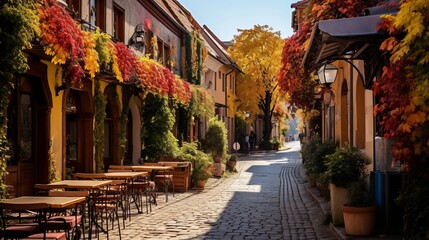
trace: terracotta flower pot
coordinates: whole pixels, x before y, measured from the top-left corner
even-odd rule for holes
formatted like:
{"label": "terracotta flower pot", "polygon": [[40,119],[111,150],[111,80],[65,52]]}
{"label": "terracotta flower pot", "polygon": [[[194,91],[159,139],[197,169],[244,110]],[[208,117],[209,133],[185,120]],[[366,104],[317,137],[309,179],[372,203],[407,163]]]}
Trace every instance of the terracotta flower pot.
{"label": "terracotta flower pot", "polygon": [[199,188],[204,188],[205,186],[206,181],[204,180],[197,180],[196,183],[196,187]]}
{"label": "terracotta flower pot", "polygon": [[364,207],[351,207],[344,205],[343,208],[344,223],[345,229],[346,234],[357,236],[367,236],[371,235],[375,233],[376,210],[376,206]]}
{"label": "terracotta flower pot", "polygon": [[347,188],[339,187],[333,184],[329,184],[330,196],[331,211],[332,219],[332,223],[335,225],[342,225],[344,222],[342,206],[348,202],[348,192]]}

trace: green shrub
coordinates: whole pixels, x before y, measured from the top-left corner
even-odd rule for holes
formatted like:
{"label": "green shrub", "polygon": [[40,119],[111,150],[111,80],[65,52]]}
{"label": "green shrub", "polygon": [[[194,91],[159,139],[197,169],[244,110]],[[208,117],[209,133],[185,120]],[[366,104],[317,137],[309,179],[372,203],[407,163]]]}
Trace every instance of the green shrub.
{"label": "green shrub", "polygon": [[336,146],[334,142],[330,141],[322,142],[320,138],[315,137],[303,145],[301,153],[304,164],[305,171],[307,176],[312,180],[323,180],[322,174],[328,169],[325,162],[326,156],[335,152]]}
{"label": "green shrub", "polygon": [[227,130],[224,123],[220,121],[215,117],[209,120],[207,129],[203,143],[203,147],[204,151],[211,154],[215,158],[220,157],[218,158],[224,159],[224,157],[227,153]]}
{"label": "green shrub", "polygon": [[191,161],[193,169],[191,175],[192,181],[194,182],[198,180],[206,180],[212,176],[210,169],[212,162],[212,157],[209,155],[198,149],[198,143],[196,142],[190,143],[184,141],[181,147],[177,157],[184,161]]}
{"label": "green shrub", "polygon": [[366,167],[370,162],[362,152],[358,148],[349,146],[344,148],[337,148],[335,153],[325,156],[327,157],[326,162],[327,170],[324,175],[326,181],[335,185],[339,187],[349,187],[352,183],[357,182],[363,182],[366,177]]}
{"label": "green shrub", "polygon": [[158,96],[152,94],[148,94],[145,99],[141,114],[142,126],[141,138],[143,143],[142,152],[142,157],[144,161],[151,162],[157,162],[160,156],[175,156],[178,152],[178,141],[171,131],[175,122],[174,116],[168,105],[167,99],[158,97]]}

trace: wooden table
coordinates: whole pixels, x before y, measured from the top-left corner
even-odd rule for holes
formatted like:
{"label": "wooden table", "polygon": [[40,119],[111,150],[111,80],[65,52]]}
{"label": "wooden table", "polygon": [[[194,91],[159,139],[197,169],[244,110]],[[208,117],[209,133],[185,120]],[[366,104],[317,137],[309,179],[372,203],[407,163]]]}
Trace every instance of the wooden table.
{"label": "wooden table", "polygon": [[29,205],[42,204],[47,204],[51,208],[61,209],[69,207],[75,204],[80,203],[86,201],[86,197],[59,197],[39,196],[23,196],[15,198],[7,199],[0,202],[0,207],[7,209],[7,207],[12,205],[16,207],[15,209],[19,209],[19,206],[23,206],[23,210],[32,210],[25,207]]}
{"label": "wooden table", "polygon": [[148,173],[146,172],[107,172],[109,173],[104,173],[105,178],[110,179],[134,179],[139,177],[148,176]]}
{"label": "wooden table", "polygon": [[[110,185],[112,182],[112,180],[64,180],[57,182],[48,184],[48,186],[52,186],[54,187],[57,185],[63,185],[70,189],[81,189],[89,190],[90,194],[90,197],[95,195],[95,191],[100,188]],[[95,224],[94,215],[94,211],[93,207],[91,203],[91,198],[87,198],[87,205],[89,221],[89,239],[91,239],[92,235],[92,228],[94,222]]]}
{"label": "wooden table", "polygon": [[108,185],[112,183],[112,181],[110,180],[65,180],[57,182],[48,184],[48,186],[63,185],[68,187],[66,188],[85,189],[91,190],[93,189],[97,189]]}
{"label": "wooden table", "polygon": [[174,169],[174,166],[170,166],[154,165],[138,165],[134,166],[131,166],[131,169],[134,171],[144,171],[148,172],[157,171],[170,171]]}

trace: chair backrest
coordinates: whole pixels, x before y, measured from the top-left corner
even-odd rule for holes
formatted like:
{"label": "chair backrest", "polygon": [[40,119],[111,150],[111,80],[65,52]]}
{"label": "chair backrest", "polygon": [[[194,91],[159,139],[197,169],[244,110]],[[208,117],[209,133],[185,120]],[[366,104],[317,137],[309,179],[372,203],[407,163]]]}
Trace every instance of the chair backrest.
{"label": "chair backrest", "polygon": [[89,195],[89,191],[50,191],[49,194],[49,196],[56,197],[88,197]]}
{"label": "chair backrest", "polygon": [[161,163],[145,163],[142,165],[151,166],[165,166]]}
{"label": "chair backrest", "polygon": [[58,184],[52,184],[54,185],[46,184],[35,184],[34,186],[36,193],[36,195],[40,195],[44,196],[48,195],[48,192],[52,190],[61,190],[66,188],[67,186],[68,185]]}
{"label": "chair backrest", "polygon": [[75,178],[84,179],[104,179],[105,177],[104,173],[75,173]]}
{"label": "chair backrest", "polygon": [[63,189],[67,187],[67,185],[63,184],[36,184],[34,185],[35,189],[40,190],[46,190],[59,189]]}
{"label": "chair backrest", "polygon": [[108,169],[108,172],[132,172],[132,170],[130,169]]}
{"label": "chair backrest", "polygon": [[126,170],[131,170],[132,166],[124,165],[109,165],[109,170],[111,169]]}

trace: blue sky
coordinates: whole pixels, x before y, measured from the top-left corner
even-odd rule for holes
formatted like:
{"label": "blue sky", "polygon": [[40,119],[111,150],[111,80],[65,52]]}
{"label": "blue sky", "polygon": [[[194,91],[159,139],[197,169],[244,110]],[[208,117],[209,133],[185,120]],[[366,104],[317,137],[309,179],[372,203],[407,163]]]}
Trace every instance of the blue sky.
{"label": "blue sky", "polygon": [[216,36],[223,41],[233,40],[234,35],[238,35],[237,29],[249,29],[256,25],[269,25],[275,31],[280,31],[283,39],[292,35],[291,20],[291,14],[293,10],[290,5],[298,0],[291,1],[285,0],[178,0],[187,9],[188,9],[201,26],[206,25],[213,31]]}

